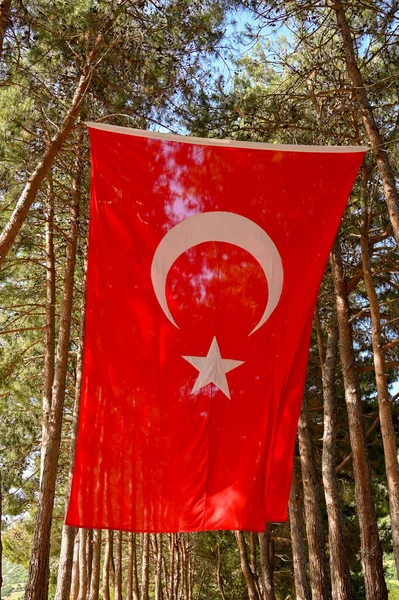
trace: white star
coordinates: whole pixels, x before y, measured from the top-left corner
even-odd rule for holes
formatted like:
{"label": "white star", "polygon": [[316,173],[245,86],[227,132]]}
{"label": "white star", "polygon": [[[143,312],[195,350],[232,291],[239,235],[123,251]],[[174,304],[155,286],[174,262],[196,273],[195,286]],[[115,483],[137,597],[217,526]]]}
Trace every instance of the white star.
{"label": "white star", "polygon": [[214,337],[210,346],[208,353],[206,357],[182,356],[186,360],[199,371],[199,374],[193,388],[191,393],[195,393],[210,383],[213,383],[219,389],[230,399],[230,393],[226,376],[228,372],[243,364],[244,361],[235,360],[222,358],[220,352],[216,337]]}

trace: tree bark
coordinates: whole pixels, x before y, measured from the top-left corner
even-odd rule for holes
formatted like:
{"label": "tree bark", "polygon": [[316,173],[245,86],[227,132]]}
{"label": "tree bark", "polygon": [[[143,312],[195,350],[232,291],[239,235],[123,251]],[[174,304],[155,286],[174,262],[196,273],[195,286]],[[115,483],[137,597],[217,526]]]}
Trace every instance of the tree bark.
{"label": "tree bark", "polygon": [[54,216],[54,194],[51,176],[49,180],[47,199],[45,211],[46,218],[45,227],[46,280],[45,336],[44,353],[43,386],[42,413],[42,439],[41,450],[40,483],[43,476],[44,458],[45,450],[47,443],[52,397],[52,388],[54,380],[55,354],[55,321],[56,299],[56,279],[53,232]]}
{"label": "tree bark", "polygon": [[79,539],[80,539],[78,535],[75,536],[73,551],[72,569],[71,578],[70,593],[70,597],[68,594],[68,599],[73,600],[77,600],[79,592]]}
{"label": "tree bark", "polygon": [[141,592],[141,600],[149,600],[149,540],[150,542],[149,534],[145,533],[143,534],[142,555],[142,569]]}
{"label": "tree bark", "polygon": [[87,530],[83,528],[79,530],[79,589],[78,600],[86,600],[88,583],[87,572]]}
{"label": "tree bark", "polygon": [[11,0],[3,0],[0,4],[0,58],[1,58],[3,50],[4,39],[10,15],[11,7]]}
{"label": "tree bark", "polygon": [[116,531],[115,556],[115,571],[114,596],[115,600],[122,600],[122,531]]}
{"label": "tree bark", "polygon": [[89,597],[91,576],[93,564],[93,529],[89,529],[87,532],[87,597]]}
{"label": "tree bark", "polygon": [[162,534],[156,534],[154,538],[155,544],[155,600],[162,600],[163,596],[162,591],[162,561],[163,563],[162,546],[163,543],[162,538]]}
{"label": "tree bark", "polygon": [[68,360],[74,280],[78,232],[79,207],[80,203],[80,185],[83,163],[79,155],[76,161],[72,190],[70,235],[67,244],[67,253],[60,319],[59,336],[57,351],[48,437],[45,450],[43,474],[40,489],[38,508],[35,525],[34,537],[25,596],[25,600],[42,600],[47,597],[48,590],[50,543],[50,537],[61,436],[62,421]]}
{"label": "tree bark", "polygon": [[304,496],[305,520],[309,552],[310,582],[313,600],[328,600],[329,595],[325,553],[323,535],[320,502],[319,484],[317,476],[317,471],[313,451],[312,436],[306,397],[304,397],[299,421],[298,436],[302,473]]}
{"label": "tree bark", "polygon": [[335,388],[335,381],[338,343],[338,330],[336,314],[333,314],[327,341],[325,358],[322,375],[324,410],[324,422],[322,464],[322,472],[328,519],[331,582],[333,600],[348,600],[352,598],[349,566],[347,556],[347,552],[343,532],[342,514],[336,470],[336,414],[337,406]]}
{"label": "tree bark", "polygon": [[397,454],[396,437],[392,417],[386,372],[385,350],[382,335],[379,303],[371,271],[368,234],[369,226],[369,220],[367,212],[367,173],[363,167],[362,172],[363,221],[361,244],[362,259],[365,285],[370,307],[372,330],[372,344],[379,413],[379,418],[383,444],[387,482],[393,546],[397,574],[399,575],[399,468]]}
{"label": "tree bark", "polygon": [[103,600],[111,600],[110,589],[110,576],[112,556],[113,535],[113,531],[109,530],[106,533],[106,539],[104,557],[102,586]]}
{"label": "tree bark", "polygon": [[296,468],[294,464],[289,504],[289,516],[292,546],[294,573],[294,580],[296,600],[310,600],[310,596],[306,573],[306,556],[304,538],[303,518],[302,505],[299,496],[296,480]]}
{"label": "tree bark", "polygon": [[260,553],[260,560],[263,589],[263,600],[275,600],[273,569],[273,565],[270,556],[270,535],[269,528],[266,526],[265,532],[258,534]]}
{"label": "tree bark", "polygon": [[247,585],[249,600],[260,600],[256,589],[255,583],[254,576],[249,563],[246,544],[244,533],[241,531],[236,531],[235,534],[240,555],[240,561],[241,569],[245,579]]}
{"label": "tree bark", "polygon": [[[86,283],[86,275],[83,283],[79,346],[76,365],[76,372],[75,393],[71,436],[68,479],[68,484],[65,505],[65,514],[68,507],[72,478],[77,435],[80,405],[80,399],[82,376],[85,311]],[[63,524],[60,557],[59,564],[55,600],[69,600],[69,594],[71,583],[71,576],[73,555],[74,541],[77,529]],[[85,254],[85,268],[86,266],[86,259],[87,245],[86,243]]]}
{"label": "tree bark", "polygon": [[223,583],[221,575],[221,553],[220,544],[218,540],[217,545],[217,556],[216,575],[216,579],[219,591],[223,600],[227,600],[224,592]]}
{"label": "tree bark", "polygon": [[50,142],[36,168],[30,176],[6,225],[0,235],[0,267],[11,247],[20,229],[26,218],[30,208],[36,197],[39,187],[44,179],[47,175],[55,158],[72,129],[78,117],[82,101],[89,86],[94,68],[99,54],[104,44],[102,35],[98,34],[92,49],[87,58],[70,107],[66,114],[64,119],[57,132]]}
{"label": "tree bark", "polygon": [[137,568],[136,543],[136,533],[129,533],[129,548],[128,567],[127,590],[127,600],[139,600],[139,590]]}
{"label": "tree bark", "polygon": [[100,573],[101,551],[101,539],[102,531],[97,529],[98,530],[94,530],[93,537],[93,555],[92,568],[90,582],[90,589],[89,593],[88,600],[98,600],[99,596]]}
{"label": "tree bark", "polygon": [[334,0],[332,5],[335,12],[338,25],[343,41],[347,70],[353,86],[353,91],[360,107],[365,128],[372,147],[373,154],[375,158],[382,183],[389,214],[393,230],[397,242],[399,245],[399,199],[396,187],[394,174],[387,151],[384,147],[384,140],[377,125],[359,67],[357,63],[352,35],[341,0]]}
{"label": "tree bark", "polygon": [[336,242],[331,255],[331,267],[335,294],[339,336],[339,346],[348,416],[350,441],[353,454],[353,460],[356,502],[360,531],[362,561],[364,572],[366,595],[367,600],[387,600],[387,590],[384,578],[381,547],[379,538],[371,485],[371,476],[366,444],[365,424],[361,406],[361,399],[358,378],[355,366],[354,353],[351,328],[349,320],[350,316],[349,305],[343,272],[342,261],[338,242]]}

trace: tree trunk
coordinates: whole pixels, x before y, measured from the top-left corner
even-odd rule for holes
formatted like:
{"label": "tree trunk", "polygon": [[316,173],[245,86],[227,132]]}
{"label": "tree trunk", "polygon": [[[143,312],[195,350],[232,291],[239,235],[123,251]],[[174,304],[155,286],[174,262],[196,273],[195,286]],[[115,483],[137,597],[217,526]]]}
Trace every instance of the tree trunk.
{"label": "tree trunk", "polygon": [[[66,513],[68,505],[71,486],[76,444],[79,415],[80,405],[80,399],[82,375],[85,313],[86,281],[86,276],[83,285],[79,346],[76,365],[76,372],[75,393],[71,437],[69,462],[68,485],[68,490],[66,495],[65,508]],[[77,530],[64,524],[62,532],[60,558],[59,562],[56,593],[55,600],[69,600],[69,594],[71,583],[71,577],[73,554],[74,541]],[[87,252],[87,245],[86,243],[85,256]],[[85,268],[86,266],[86,255],[85,257]]]}
{"label": "tree trunk", "polygon": [[254,576],[249,564],[247,551],[245,537],[243,531],[236,531],[235,534],[240,555],[240,559],[241,569],[245,579],[247,585],[249,600],[260,600],[256,589],[255,583]]}
{"label": "tree trunk", "polygon": [[294,469],[293,473],[289,504],[289,515],[291,535],[294,572],[294,580],[296,600],[310,600],[310,595],[306,575],[306,554],[305,550],[303,521],[302,504],[299,497],[296,480],[296,469],[294,463]]}
{"label": "tree trunk", "polygon": [[58,129],[56,134],[51,140],[36,168],[29,178],[20,196],[15,208],[1,234],[0,235],[0,267],[3,262],[28,214],[30,207],[35,199],[40,185],[48,173],[54,160],[74,125],[79,114],[81,104],[89,86],[93,71],[99,54],[104,44],[102,35],[98,34],[93,47],[87,58],[70,107],[66,114],[63,122]]}
{"label": "tree trunk", "polygon": [[222,599],[223,600],[227,600],[224,592],[223,583],[221,575],[221,553],[220,544],[218,540],[217,545],[217,560],[216,573],[216,577],[217,585],[221,595]]}
{"label": "tree trunk", "polygon": [[330,562],[330,568],[333,600],[348,600],[352,599],[349,565],[343,531],[342,515],[338,483],[336,472],[336,413],[337,407],[336,403],[335,384],[338,338],[338,329],[336,315],[333,313],[326,349],[326,355],[323,368],[322,380],[323,386],[324,414],[324,424],[322,462],[322,472],[328,519]]}
{"label": "tree trunk", "polygon": [[113,533],[110,529],[106,533],[106,540],[104,556],[103,571],[103,578],[102,582],[103,586],[103,600],[111,600],[110,591],[110,576],[112,556]]}
{"label": "tree trunk", "polygon": [[93,563],[93,529],[89,529],[87,532],[87,598],[89,595],[90,589],[90,585]]}
{"label": "tree trunk", "polygon": [[356,95],[361,111],[365,128],[372,147],[373,154],[375,158],[381,179],[390,218],[397,243],[399,244],[399,199],[396,187],[394,174],[387,151],[384,146],[384,141],[374,117],[374,115],[356,58],[353,39],[343,6],[341,0],[334,0],[332,5],[335,12],[339,30],[342,37],[348,74],[352,82],[354,94]]}
{"label": "tree trunk", "polygon": [[43,476],[44,459],[45,449],[47,444],[52,398],[52,388],[54,380],[55,352],[55,321],[56,299],[56,279],[55,264],[53,232],[54,214],[54,194],[51,176],[49,182],[47,200],[45,212],[46,216],[45,227],[46,280],[45,336],[44,353],[43,386],[42,415],[42,439],[41,450],[40,483]]}
{"label": "tree trunk", "polygon": [[142,555],[142,569],[141,592],[141,596],[142,600],[149,600],[149,540],[150,542],[149,534],[145,533],[143,534]]}
{"label": "tree trunk", "polygon": [[68,599],[73,600],[77,600],[79,592],[79,535],[76,534],[74,544],[73,551],[72,570],[71,577],[70,596],[68,596]]}
{"label": "tree trunk", "polygon": [[155,551],[156,549],[155,556],[155,600],[162,600],[163,595],[162,592],[162,542],[163,544],[162,538],[162,534],[156,534],[154,538],[155,544]]}
{"label": "tree trunk", "polygon": [[338,323],[340,356],[341,360],[348,417],[350,439],[353,457],[356,503],[360,529],[362,562],[364,571],[366,594],[367,600],[387,600],[387,590],[384,578],[382,559],[382,554],[372,494],[370,469],[367,451],[364,419],[362,411],[359,384],[355,364],[351,329],[349,320],[350,314],[345,280],[343,274],[342,261],[338,242],[336,242],[331,255],[331,266],[335,292]]}
{"label": "tree trunk", "polygon": [[305,520],[309,552],[310,581],[313,600],[328,600],[329,595],[325,553],[323,535],[320,502],[319,485],[316,466],[313,451],[312,436],[306,397],[304,397],[299,421],[298,436],[302,473],[304,494]]}
{"label": "tree trunk", "polygon": [[270,556],[270,534],[269,527],[267,526],[264,533],[259,533],[258,535],[260,551],[260,559],[262,579],[263,589],[263,600],[275,600],[273,573],[273,565]]}
{"label": "tree trunk", "polygon": [[127,600],[139,600],[139,590],[137,568],[136,545],[136,533],[129,533],[129,551],[128,566],[127,589]]}
{"label": "tree trunk", "polygon": [[61,436],[62,421],[68,360],[73,292],[78,230],[78,224],[80,197],[80,184],[83,162],[79,155],[76,162],[76,171],[73,179],[70,234],[67,244],[67,253],[60,319],[59,336],[57,352],[48,437],[45,450],[43,476],[41,483],[32,550],[25,596],[25,600],[42,600],[47,599],[49,572],[50,537]]}
{"label": "tree trunk", "polygon": [[93,537],[93,555],[92,568],[90,582],[90,590],[88,600],[98,600],[99,596],[100,573],[101,551],[101,530],[94,530]]}
{"label": "tree trunk", "polygon": [[174,542],[176,534],[172,533],[169,536],[169,571],[168,594],[168,600],[175,600],[174,593],[175,566],[175,542]]}
{"label": "tree trunk", "polygon": [[122,531],[116,531],[115,556],[115,571],[114,596],[115,600],[122,600]]}
{"label": "tree trunk", "polygon": [[83,528],[79,530],[79,589],[78,600],[86,600],[88,583],[87,572],[87,530]]}
{"label": "tree trunk", "polygon": [[369,221],[367,211],[367,173],[363,167],[362,172],[363,220],[363,229],[361,239],[361,246],[364,281],[370,306],[372,330],[372,342],[379,413],[379,417],[383,444],[388,491],[393,547],[397,573],[399,577],[399,469],[397,455],[396,437],[391,412],[386,371],[385,351],[382,336],[380,312],[378,298],[375,288],[371,271],[368,234],[369,228]]}
{"label": "tree trunk", "polygon": [[11,0],[3,0],[0,4],[0,59],[3,51],[3,46],[5,34],[10,15],[11,5]]}

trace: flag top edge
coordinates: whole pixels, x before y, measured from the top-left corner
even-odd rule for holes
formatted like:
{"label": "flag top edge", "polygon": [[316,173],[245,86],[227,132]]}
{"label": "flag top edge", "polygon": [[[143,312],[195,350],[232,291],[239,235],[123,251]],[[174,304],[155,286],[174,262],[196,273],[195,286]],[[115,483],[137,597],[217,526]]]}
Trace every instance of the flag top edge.
{"label": "flag top edge", "polygon": [[226,147],[245,148],[259,150],[266,150],[295,152],[332,153],[363,153],[370,149],[368,146],[336,146],[308,145],[280,144],[256,142],[245,142],[227,139],[205,138],[172,134],[161,133],[94,122],[84,122],[88,128],[97,129],[132,136],[169,141],[202,145]]}

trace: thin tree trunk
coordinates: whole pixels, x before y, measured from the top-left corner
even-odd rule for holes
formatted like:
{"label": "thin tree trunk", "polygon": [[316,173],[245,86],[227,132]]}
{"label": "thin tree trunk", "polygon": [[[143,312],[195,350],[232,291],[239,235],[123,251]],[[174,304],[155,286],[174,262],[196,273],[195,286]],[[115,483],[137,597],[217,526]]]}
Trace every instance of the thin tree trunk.
{"label": "thin tree trunk", "polygon": [[348,416],[350,441],[353,454],[356,502],[361,538],[361,550],[367,600],[387,600],[387,590],[384,578],[381,547],[379,538],[371,485],[371,476],[366,444],[365,424],[361,406],[361,401],[358,377],[356,372],[351,329],[349,319],[350,313],[339,245],[336,241],[331,256],[331,266],[335,292],[339,335],[339,346]]}
{"label": "thin tree trunk", "polygon": [[174,600],[174,595],[175,563],[175,534],[169,534],[169,572],[168,595],[168,600]]}
{"label": "thin tree trunk", "polygon": [[129,533],[129,550],[128,567],[127,590],[127,600],[139,600],[139,590],[137,568],[136,543],[136,533]]}
{"label": "thin tree trunk", "polygon": [[103,600],[110,600],[110,575],[112,555],[113,535],[113,531],[109,530],[106,533],[106,539],[104,557],[102,586]]}
{"label": "thin tree trunk", "polygon": [[397,454],[396,438],[390,405],[386,370],[385,351],[382,336],[380,312],[378,298],[372,278],[368,242],[369,221],[367,211],[367,173],[363,167],[362,172],[363,220],[363,228],[361,242],[362,259],[365,285],[370,307],[372,330],[372,344],[380,423],[383,444],[387,482],[393,546],[397,574],[399,575],[399,468]]}
{"label": "thin tree trunk", "polygon": [[142,600],[149,600],[149,540],[150,542],[149,534],[145,533],[143,534],[142,555],[142,569],[141,592],[141,596]]}
{"label": "thin tree trunk", "polygon": [[115,575],[114,592],[114,596],[115,600],[122,600],[122,531],[116,531],[115,556]]}
{"label": "thin tree trunk", "polygon": [[43,475],[40,490],[32,550],[25,596],[25,600],[42,600],[47,597],[48,589],[49,569],[50,537],[61,436],[62,419],[64,402],[70,334],[72,305],[78,231],[78,224],[80,197],[80,184],[83,162],[79,155],[76,162],[76,171],[73,179],[72,192],[70,235],[67,244],[67,252],[61,309],[59,333],[50,419],[48,441],[45,450]]}
{"label": "thin tree trunk", "polygon": [[87,532],[87,596],[89,596],[90,589],[90,585],[93,563],[93,529],[89,529]]}
{"label": "thin tree trunk", "polygon": [[4,39],[10,15],[11,7],[11,0],[3,0],[0,4],[0,58],[1,58],[3,50]]}
{"label": "thin tree trunk", "polygon": [[260,600],[256,589],[255,583],[254,576],[249,563],[246,544],[244,533],[241,531],[236,531],[235,534],[240,555],[240,561],[241,569],[245,579],[247,585],[249,600]]}
{"label": "thin tree trunk", "polygon": [[90,590],[88,600],[98,600],[99,596],[100,573],[101,551],[101,539],[102,531],[97,529],[93,533],[93,557],[91,574],[90,583]]}
{"label": "thin tree trunk", "polygon": [[36,197],[39,187],[49,171],[54,160],[66,139],[74,126],[79,113],[82,101],[89,86],[94,68],[99,54],[104,44],[102,34],[98,34],[92,49],[87,58],[70,107],[66,114],[64,119],[57,132],[50,142],[36,168],[29,178],[9,219],[0,236],[0,267],[3,262],[28,214],[30,208]]}
{"label": "thin tree trunk", "polygon": [[75,538],[73,550],[72,570],[71,577],[70,596],[70,600],[77,600],[79,592],[79,541],[80,539],[78,535]]}
{"label": "thin tree trunk", "polygon": [[335,312],[332,319],[326,347],[326,354],[322,374],[324,409],[324,422],[322,464],[322,472],[328,519],[331,582],[333,600],[348,600],[352,599],[349,565],[343,531],[342,515],[338,483],[336,472],[336,412],[337,408],[335,388],[335,383],[338,341],[338,328]]}
{"label": "thin tree trunk", "polygon": [[294,463],[294,469],[293,473],[289,504],[289,515],[292,546],[294,573],[294,580],[296,600],[310,600],[309,589],[306,576],[306,556],[304,538],[302,503],[300,502],[296,480],[296,469]]}
{"label": "thin tree trunk", "polygon": [[266,526],[265,532],[258,534],[260,553],[260,559],[263,588],[263,600],[275,600],[273,571],[273,567],[270,555],[270,535],[269,526]]}
{"label": "thin tree trunk", "polygon": [[78,600],[86,600],[87,590],[88,585],[87,570],[87,530],[83,528],[79,530],[79,589]]}
{"label": "thin tree trunk", "polygon": [[218,540],[217,545],[217,558],[216,575],[216,579],[218,587],[219,590],[222,598],[222,600],[227,600],[224,592],[223,583],[221,575],[221,553],[220,544]]}
{"label": "thin tree trunk", "polygon": [[370,141],[381,179],[390,218],[394,234],[399,245],[399,199],[396,187],[394,174],[387,151],[384,146],[384,140],[377,125],[360,70],[356,58],[353,39],[342,2],[339,0],[334,0],[332,5],[335,12],[338,25],[343,41],[346,62],[348,74],[352,82],[354,92],[357,98],[362,114],[364,124],[368,137]]}
{"label": "thin tree trunk", "polygon": [[53,228],[54,220],[54,194],[52,182],[52,178],[49,176],[49,181],[47,199],[45,211],[46,216],[45,227],[46,280],[45,336],[44,353],[43,386],[42,413],[42,439],[41,450],[40,483],[43,476],[44,459],[45,449],[47,444],[52,398],[52,388],[54,380],[55,354],[55,321],[56,299],[56,281]]}
{"label": "thin tree trunk", "polygon": [[[68,486],[65,503],[65,514],[68,506],[71,485],[76,445],[80,405],[80,397],[82,377],[83,352],[85,314],[86,280],[86,276],[83,287],[81,314],[79,346],[76,365],[76,373],[75,392],[73,413],[71,437],[69,463]],[[62,532],[60,558],[59,563],[55,600],[69,600],[69,592],[71,584],[71,577],[73,553],[74,541],[77,529],[69,526],[64,523]],[[85,272],[86,270],[86,263],[87,243],[85,249]]]}
{"label": "thin tree trunk", "polygon": [[319,485],[316,466],[313,451],[312,436],[306,397],[304,397],[299,421],[298,436],[302,473],[304,494],[305,520],[309,552],[310,581],[313,600],[328,600],[329,595],[325,553],[323,535],[320,502]]}
{"label": "thin tree trunk", "polygon": [[154,536],[155,546],[155,551],[156,549],[155,556],[155,600],[162,600],[163,597],[162,590],[162,534],[157,534]]}

